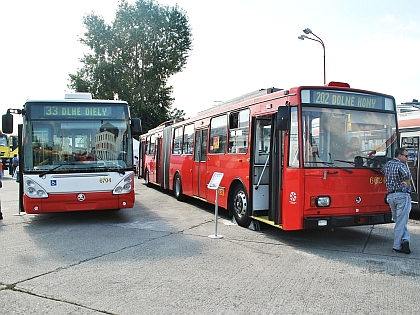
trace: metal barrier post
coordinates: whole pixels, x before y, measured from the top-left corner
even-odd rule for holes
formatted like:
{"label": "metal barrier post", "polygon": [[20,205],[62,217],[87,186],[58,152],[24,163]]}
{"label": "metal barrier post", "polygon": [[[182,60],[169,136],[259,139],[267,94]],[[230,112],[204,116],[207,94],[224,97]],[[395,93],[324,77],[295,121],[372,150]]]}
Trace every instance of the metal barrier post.
{"label": "metal barrier post", "polygon": [[215,206],[215,231],[214,235],[210,235],[207,237],[215,239],[219,239],[223,238],[223,235],[218,235],[217,233],[218,215],[218,202],[219,188],[218,186],[216,190],[215,188],[216,195]]}

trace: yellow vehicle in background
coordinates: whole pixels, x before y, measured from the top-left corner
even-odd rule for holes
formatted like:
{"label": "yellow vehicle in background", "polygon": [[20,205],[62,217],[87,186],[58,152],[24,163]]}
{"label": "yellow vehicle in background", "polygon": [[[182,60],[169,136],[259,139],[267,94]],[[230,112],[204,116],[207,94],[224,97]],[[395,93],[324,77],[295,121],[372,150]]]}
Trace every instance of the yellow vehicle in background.
{"label": "yellow vehicle in background", "polygon": [[9,174],[12,174],[12,159],[16,153],[18,156],[18,136],[16,135],[7,135],[3,133],[0,130],[0,159],[2,160],[3,168],[3,173],[4,175],[6,170],[9,170]]}

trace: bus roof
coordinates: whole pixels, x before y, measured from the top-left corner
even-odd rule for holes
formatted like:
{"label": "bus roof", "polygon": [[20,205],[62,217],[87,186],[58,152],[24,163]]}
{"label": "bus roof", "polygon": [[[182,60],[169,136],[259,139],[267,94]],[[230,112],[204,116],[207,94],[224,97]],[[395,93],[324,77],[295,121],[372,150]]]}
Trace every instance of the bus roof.
{"label": "bus roof", "polygon": [[234,104],[259,97],[264,95],[283,90],[283,89],[272,87],[273,88],[261,89],[248,93],[225,102],[222,102],[210,108],[204,110],[197,113],[197,115],[201,115],[212,111],[216,109],[222,108]]}
{"label": "bus roof", "polygon": [[91,99],[56,99],[50,100],[52,99],[46,100],[48,99],[43,100],[39,99],[41,100],[26,100],[25,104],[34,103],[96,103],[123,104],[127,104],[127,102],[126,101],[118,100],[111,100]]}

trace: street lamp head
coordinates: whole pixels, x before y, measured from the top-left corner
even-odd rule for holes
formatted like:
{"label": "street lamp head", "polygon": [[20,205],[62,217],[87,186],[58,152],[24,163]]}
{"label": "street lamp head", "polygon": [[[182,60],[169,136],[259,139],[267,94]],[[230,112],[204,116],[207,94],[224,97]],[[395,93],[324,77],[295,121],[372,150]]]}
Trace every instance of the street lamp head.
{"label": "street lamp head", "polygon": [[312,32],[312,30],[308,28],[304,28],[303,32],[308,35],[311,34],[314,38],[303,35],[299,36],[298,39],[304,40],[305,38],[308,39],[319,42],[322,46],[324,54],[323,59],[324,57],[324,85],[326,84],[326,80],[325,65],[325,47],[324,43],[321,38],[320,38]]}

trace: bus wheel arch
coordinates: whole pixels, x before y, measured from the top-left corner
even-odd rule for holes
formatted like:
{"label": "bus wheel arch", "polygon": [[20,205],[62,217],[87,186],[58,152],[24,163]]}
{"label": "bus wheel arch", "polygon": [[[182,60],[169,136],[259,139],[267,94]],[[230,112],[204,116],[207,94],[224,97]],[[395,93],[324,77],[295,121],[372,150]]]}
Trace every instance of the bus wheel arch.
{"label": "bus wheel arch", "polygon": [[250,214],[249,199],[248,194],[243,183],[239,180],[235,180],[231,185],[229,191],[228,202],[229,214],[233,215],[238,225],[244,227],[248,227],[251,222]]}
{"label": "bus wheel arch", "polygon": [[182,188],[182,184],[181,177],[179,173],[180,172],[176,172],[174,176],[173,186],[173,190],[175,198],[179,201],[181,201],[185,200],[185,196],[183,193]]}

